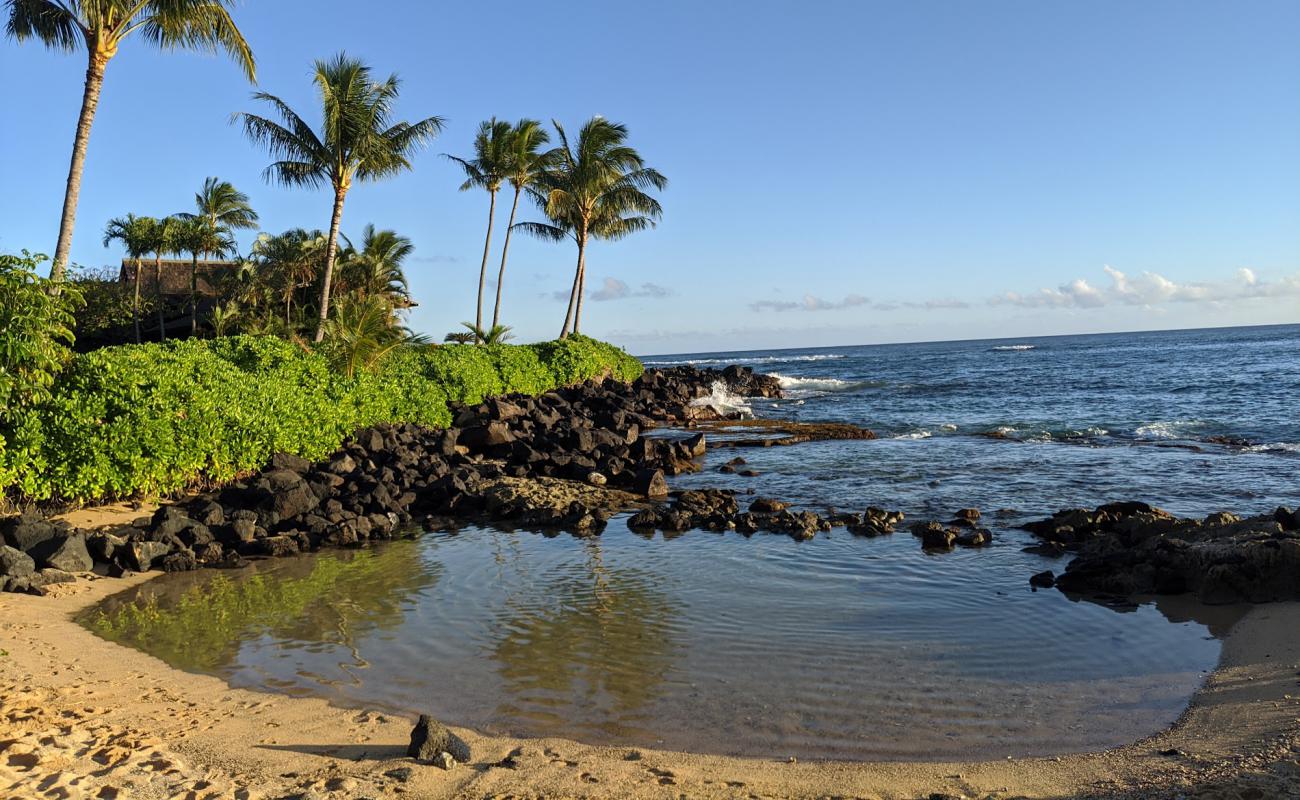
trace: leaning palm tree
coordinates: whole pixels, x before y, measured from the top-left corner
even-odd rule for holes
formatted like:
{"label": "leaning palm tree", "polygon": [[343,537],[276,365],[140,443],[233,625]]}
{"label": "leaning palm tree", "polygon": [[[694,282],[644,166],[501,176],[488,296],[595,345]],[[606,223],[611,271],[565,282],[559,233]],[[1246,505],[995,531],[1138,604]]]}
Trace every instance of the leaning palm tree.
{"label": "leaning palm tree", "polygon": [[507,176],[512,142],[512,126],[507,122],[499,121],[495,118],[482,122],[474,142],[474,156],[470,160],[449,155],[445,156],[461,166],[467,177],[459,190],[464,191],[475,188],[487,189],[490,197],[489,213],[479,279],[476,312],[476,328],[482,328],[483,297],[486,279],[486,271],[494,220],[496,195]]}
{"label": "leaning palm tree", "polygon": [[571,237],[578,247],[578,259],[561,338],[566,338],[570,332],[579,333],[585,281],[585,252],[590,239],[616,239],[653,226],[662,213],[661,205],[643,190],[652,188],[663,190],[668,180],[657,171],[646,166],[638,152],[626,144],[627,127],[595,116],[581,128],[575,146],[571,145],[564,129],[558,122],[553,122],[561,144],[547,157],[550,161],[529,193],[550,220],[550,224],[533,222],[519,223],[521,229],[539,237],[554,240]]}
{"label": "leaning palm tree", "polygon": [[65,278],[88,142],[108,62],[116,55],[122,43],[134,33],[164,50],[189,49],[213,52],[224,50],[237,62],[251,82],[255,80],[255,65],[252,52],[227,10],[234,0],[5,0],[8,8],[7,34],[20,41],[35,37],[51,48],[67,51],[85,50],[89,61],[66,187],[59,234],[50,276],[58,282]]}
{"label": "leaning palm tree", "polygon": [[335,197],[328,238],[315,342],[321,342],[326,332],[332,275],[335,263],[339,228],[346,197],[354,182],[388,178],[411,168],[409,157],[442,129],[443,120],[433,116],[415,123],[391,121],[400,86],[395,74],[380,82],[372,80],[370,67],[341,53],[329,60],[316,61],[314,79],[322,101],[323,125],[319,135],[279,97],[259,92],[253,97],[270,104],[282,122],[247,113],[237,114],[249,139],[266,145],[275,161],[266,169],[266,177],[288,186],[331,186]]}
{"label": "leaning palm tree", "polygon": [[521,193],[535,183],[548,163],[551,151],[541,151],[541,147],[549,142],[549,136],[538,120],[522,119],[511,130],[506,176],[515,191],[502,249],[492,321],[493,329],[499,325],[504,277],[511,234],[515,225],[516,214]]}
{"label": "leaning palm tree", "polygon": [[114,240],[121,242],[134,266],[132,307],[135,343],[141,343],[140,315],[140,293],[142,262],[143,257],[151,252],[154,244],[154,233],[159,221],[151,217],[138,217],[129,212],[125,217],[115,218],[108,222],[102,242],[106,248]]}
{"label": "leaning palm tree", "polygon": [[395,306],[409,300],[409,289],[402,265],[414,250],[411,240],[390,230],[376,230],[373,224],[368,224],[363,231],[362,247],[340,266],[340,278],[348,290],[363,296],[380,296]]}

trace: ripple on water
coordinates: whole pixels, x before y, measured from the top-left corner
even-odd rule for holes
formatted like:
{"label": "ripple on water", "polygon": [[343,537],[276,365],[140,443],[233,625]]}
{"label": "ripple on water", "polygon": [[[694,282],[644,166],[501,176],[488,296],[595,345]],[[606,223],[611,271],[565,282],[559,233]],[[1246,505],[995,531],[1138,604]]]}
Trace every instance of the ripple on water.
{"label": "ripple on water", "polygon": [[1050,562],[1020,552],[1021,535],[1003,531],[993,548],[925,555],[907,533],[866,541],[839,531],[799,545],[782,536],[690,533],[669,540],[633,534],[617,518],[603,537],[586,541],[488,529],[429,535],[373,548],[263,563],[239,572],[164,577],[109,601],[86,622],[101,633],[149,651],[181,667],[219,674],[238,685],[323,695],[345,704],[428,712],[492,732],[567,736],[592,741],[771,757],[917,758],[1028,755],[1107,747],[1150,733],[1174,720],[1219,652],[1205,624],[1169,621],[1151,604],[1123,614],[1051,592],[1030,592],[1024,578]]}

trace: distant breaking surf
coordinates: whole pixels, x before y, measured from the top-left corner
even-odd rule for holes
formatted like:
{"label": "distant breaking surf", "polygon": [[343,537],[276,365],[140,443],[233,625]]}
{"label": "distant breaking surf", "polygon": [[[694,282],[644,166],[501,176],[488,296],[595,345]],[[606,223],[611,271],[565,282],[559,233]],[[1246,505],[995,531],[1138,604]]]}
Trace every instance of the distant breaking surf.
{"label": "distant breaking surf", "polygon": [[993,351],[1024,351],[1036,349],[1036,345],[1028,344],[1016,344],[1014,345],[1004,345],[994,346],[990,348]]}

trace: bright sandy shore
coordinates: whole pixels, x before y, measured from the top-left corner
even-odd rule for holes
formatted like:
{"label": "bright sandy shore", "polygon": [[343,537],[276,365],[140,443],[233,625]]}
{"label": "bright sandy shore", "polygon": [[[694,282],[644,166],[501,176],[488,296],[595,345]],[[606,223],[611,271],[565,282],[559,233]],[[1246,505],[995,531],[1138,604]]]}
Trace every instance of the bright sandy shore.
{"label": "bright sandy shore", "polygon": [[[181,672],[146,654],[101,640],[72,621],[74,614],[102,598],[151,578],[140,576],[122,580],[102,579],[59,586],[51,597],[0,595],[0,750],[0,798],[275,798],[303,793],[316,798],[575,797],[659,798],[838,797],[910,798],[939,793],[970,797],[1068,797],[1132,793],[1135,797],[1300,798],[1300,602],[1256,607],[1237,624],[1225,643],[1222,661],[1179,724],[1154,738],[1118,750],[1057,758],[973,763],[790,763],[592,746],[565,740],[523,740],[483,736],[457,729],[473,748],[473,761],[448,772],[403,758],[412,720],[379,713],[335,708],[323,701],[232,689],[218,678]],[[516,768],[492,766],[520,747]],[[407,782],[384,774],[400,767],[412,768]]]}

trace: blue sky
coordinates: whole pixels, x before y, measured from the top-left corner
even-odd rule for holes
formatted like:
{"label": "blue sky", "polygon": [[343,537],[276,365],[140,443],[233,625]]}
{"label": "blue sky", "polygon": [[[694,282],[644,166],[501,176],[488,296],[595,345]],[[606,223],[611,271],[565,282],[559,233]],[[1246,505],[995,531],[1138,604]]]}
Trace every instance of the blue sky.
{"label": "blue sky", "polygon": [[[478,122],[488,117],[558,119],[572,130],[596,113],[629,125],[634,146],[670,179],[660,228],[591,249],[584,330],[644,353],[1006,336],[1300,321],[1300,4],[1292,0],[1091,2],[1028,0],[845,2],[515,3],[385,2],[382,16],[356,0],[248,0],[235,13],[259,60],[259,88],[279,95],[314,120],[310,62],[343,49],[403,78],[402,117],[446,116],[446,130],[408,175],[351,192],[343,229],[356,237],[367,221],[411,236],[418,249],[408,270],[419,305],[411,325],[438,336],[471,317],[488,198],[456,191],[461,176],[439,153],[466,154]],[[230,180],[250,194],[267,230],[328,226],[328,193],[275,188],[260,178],[268,158],[227,121],[234,110],[258,110],[236,66],[216,56],[158,52],[132,40],[109,66],[83,187],[73,258],[84,265],[108,265],[121,255],[99,244],[105,220],[127,212],[162,214],[185,210],[207,174]],[[85,66],[84,59],[7,41],[0,45],[0,106],[9,110],[0,131],[0,250],[52,250]],[[523,341],[558,334],[575,254],[572,246],[515,238],[508,267],[505,317]]]}

